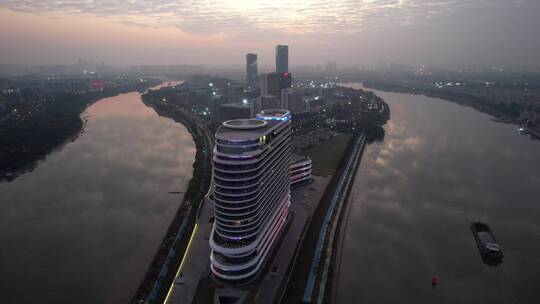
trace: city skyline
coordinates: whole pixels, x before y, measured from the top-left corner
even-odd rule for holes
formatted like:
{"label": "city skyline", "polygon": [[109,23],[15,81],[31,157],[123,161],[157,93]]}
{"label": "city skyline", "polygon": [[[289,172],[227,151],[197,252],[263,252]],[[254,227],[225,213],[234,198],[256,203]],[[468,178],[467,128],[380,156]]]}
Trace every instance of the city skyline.
{"label": "city skyline", "polygon": [[472,1],[462,0],[422,2],[416,0],[351,2],[339,1],[328,3],[317,1],[294,1],[286,5],[282,0],[269,3],[255,1],[219,1],[215,2],[197,1],[188,5],[155,1],[103,2],[90,1],[69,3],[54,1],[0,1],[0,39],[11,42],[0,45],[0,64],[71,64],[79,57],[109,64],[241,64],[247,51],[259,54],[259,66],[272,66],[274,46],[278,44],[295,45],[289,59],[298,65],[323,64],[329,61],[337,61],[340,66],[376,64],[380,60],[412,65],[427,64],[445,67],[476,64],[514,67],[537,67],[539,63],[540,41],[533,30],[540,25],[536,17],[540,9],[540,3],[531,0],[501,1]]}

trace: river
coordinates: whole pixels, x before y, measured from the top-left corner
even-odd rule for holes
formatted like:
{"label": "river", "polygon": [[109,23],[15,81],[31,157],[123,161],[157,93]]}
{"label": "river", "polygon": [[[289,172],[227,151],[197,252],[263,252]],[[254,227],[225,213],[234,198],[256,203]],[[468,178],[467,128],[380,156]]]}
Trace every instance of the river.
{"label": "river", "polygon": [[[494,122],[489,115],[444,100],[417,95],[392,93],[369,89],[384,99],[390,106],[392,116],[385,127],[385,140],[368,146],[355,180],[344,238],[336,295],[338,303],[539,303],[540,296],[540,142],[518,135],[514,125]],[[483,264],[469,226],[471,221],[484,221],[490,225],[505,254],[504,262],[496,267]],[[437,276],[439,283],[434,289],[431,284],[432,276]],[[347,84],[360,89],[361,84]]]}
{"label": "river", "polygon": [[100,100],[88,108],[82,115],[88,120],[85,129],[76,141],[69,143],[40,162],[34,171],[21,176],[10,183],[0,183],[0,239],[2,247],[0,254],[0,290],[3,303],[128,303],[143,277],[182,199],[182,194],[169,194],[169,192],[185,191],[192,174],[195,146],[191,136],[184,126],[157,115],[154,110],[144,105],[137,91]]}

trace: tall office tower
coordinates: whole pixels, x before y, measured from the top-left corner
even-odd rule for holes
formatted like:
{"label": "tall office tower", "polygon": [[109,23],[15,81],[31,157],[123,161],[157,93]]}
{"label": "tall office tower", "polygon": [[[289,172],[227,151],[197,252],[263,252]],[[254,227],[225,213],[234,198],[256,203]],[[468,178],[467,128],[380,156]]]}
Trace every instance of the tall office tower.
{"label": "tall office tower", "polygon": [[262,268],[285,223],[290,203],[291,124],[289,111],[284,110],[264,110],[253,119],[237,119],[224,122],[215,134],[216,146],[214,153],[214,206],[215,220],[210,237],[211,254],[210,259],[212,272],[218,278],[230,281],[239,281],[249,278]]}
{"label": "tall office tower", "polygon": [[267,74],[261,75],[261,96],[266,96],[271,95],[280,98],[281,94],[281,78],[280,74],[276,73],[271,73]]}
{"label": "tall office tower", "polygon": [[255,87],[256,85],[257,73],[257,54],[249,53],[246,56],[246,84],[251,87]]}
{"label": "tall office tower", "polygon": [[289,72],[288,69],[288,46],[286,45],[277,45],[276,48],[276,73],[284,73]]}

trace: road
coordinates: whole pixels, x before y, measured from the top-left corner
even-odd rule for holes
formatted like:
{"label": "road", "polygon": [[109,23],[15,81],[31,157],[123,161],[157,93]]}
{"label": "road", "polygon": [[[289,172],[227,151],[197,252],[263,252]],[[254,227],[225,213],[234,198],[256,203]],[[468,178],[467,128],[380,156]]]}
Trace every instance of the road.
{"label": "road", "polygon": [[191,303],[194,296],[200,278],[209,268],[210,247],[208,241],[212,226],[210,219],[213,215],[213,204],[211,200],[206,199],[194,229],[185,254],[164,302],[165,304],[186,303]]}
{"label": "road", "polygon": [[303,238],[304,228],[308,223],[322,196],[327,186],[330,179],[329,177],[325,178],[314,176],[314,183],[299,187],[291,191],[291,203],[290,212],[292,215],[292,222],[285,234],[279,248],[276,248],[276,253],[271,263],[270,269],[274,268],[276,271],[265,273],[255,298],[255,302],[263,304],[278,303],[282,295],[283,290],[281,290],[283,280],[288,281],[289,271],[289,265],[295,261],[297,252],[297,247]]}
{"label": "road", "polygon": [[[214,178],[213,180],[213,169],[210,185],[208,191],[205,196],[205,201],[201,203],[200,209],[197,212],[198,216],[185,252],[172,284],[163,303],[165,304],[184,303],[191,303],[195,293],[200,277],[209,267],[210,248],[208,242],[212,226],[210,219],[213,215],[213,202],[209,198],[213,190]],[[208,130],[204,127],[204,134],[208,144],[205,146],[212,148],[213,142],[209,134]]]}

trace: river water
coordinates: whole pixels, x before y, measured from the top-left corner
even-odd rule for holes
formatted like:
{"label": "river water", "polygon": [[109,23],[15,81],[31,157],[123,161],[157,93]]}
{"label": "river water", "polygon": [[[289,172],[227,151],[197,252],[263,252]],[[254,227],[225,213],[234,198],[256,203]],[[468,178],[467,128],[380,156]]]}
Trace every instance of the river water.
{"label": "river water", "polygon": [[168,194],[172,191],[185,191],[192,174],[195,146],[191,136],[184,126],[162,117],[142,103],[139,93],[133,92],[101,100],[89,107],[83,115],[88,121],[85,130],[77,140],[52,153],[32,171],[8,183],[0,183],[0,239],[2,248],[0,252],[0,279],[1,303],[128,303],[143,277],[182,199],[182,194]]}
{"label": "river water", "polygon": [[[540,303],[540,142],[518,135],[514,125],[493,122],[490,116],[444,100],[415,95],[383,92],[372,90],[390,105],[391,117],[385,127],[386,135],[384,141],[367,147],[353,187],[351,207],[348,214],[337,290],[337,303]],[[483,264],[469,226],[471,221],[483,221],[489,224],[500,244],[505,256],[504,262],[496,267]],[[431,284],[432,276],[437,276],[440,282],[434,289]],[[360,84],[348,84],[353,87],[361,88]]]}

